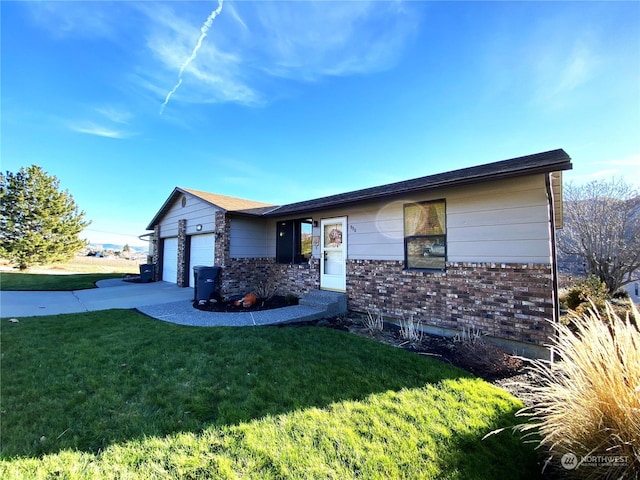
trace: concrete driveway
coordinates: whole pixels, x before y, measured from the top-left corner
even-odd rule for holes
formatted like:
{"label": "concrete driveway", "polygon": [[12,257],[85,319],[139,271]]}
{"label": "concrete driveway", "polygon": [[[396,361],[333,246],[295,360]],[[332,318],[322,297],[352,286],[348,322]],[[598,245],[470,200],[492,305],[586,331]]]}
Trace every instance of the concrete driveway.
{"label": "concrete driveway", "polygon": [[174,284],[166,282],[157,282],[141,284],[126,282],[119,279],[101,281],[97,283],[99,288],[67,292],[55,291],[0,291],[0,317],[7,318],[32,316],[53,315],[64,313],[73,313],[120,308],[136,308],[152,305],[156,305],[194,299],[194,292],[192,288],[181,288]]}

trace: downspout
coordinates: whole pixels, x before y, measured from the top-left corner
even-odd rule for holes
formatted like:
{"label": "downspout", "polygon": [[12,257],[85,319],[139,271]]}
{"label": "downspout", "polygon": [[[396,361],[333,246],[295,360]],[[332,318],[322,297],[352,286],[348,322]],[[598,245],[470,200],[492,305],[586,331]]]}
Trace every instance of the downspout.
{"label": "downspout", "polygon": [[151,233],[146,233],[138,236],[138,238],[142,241],[146,241],[147,243],[147,263],[153,263],[153,240],[154,232],[149,232]]}
{"label": "downspout", "polygon": [[[559,321],[560,315],[560,311],[558,293],[558,272],[557,263],[556,240],[555,217],[555,212],[554,199],[551,178],[553,172],[548,172],[545,177],[545,183],[548,200],[549,216],[549,225],[551,257],[552,289],[553,315],[552,320],[555,326]],[[552,364],[554,361],[554,348],[550,346],[550,360]]]}

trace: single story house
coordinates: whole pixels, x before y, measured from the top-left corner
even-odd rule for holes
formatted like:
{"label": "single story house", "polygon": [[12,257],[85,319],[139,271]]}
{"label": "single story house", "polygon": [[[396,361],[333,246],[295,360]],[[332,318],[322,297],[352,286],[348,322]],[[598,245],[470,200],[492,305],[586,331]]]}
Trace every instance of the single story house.
{"label": "single story house", "polygon": [[217,265],[222,267],[222,294],[227,295],[245,294],[264,281],[278,282],[281,292],[302,295],[316,288],[346,293],[350,311],[371,312],[395,319],[412,317],[422,322],[431,333],[450,334],[472,328],[517,347],[542,348],[552,331],[548,321],[558,319],[555,231],[562,226],[562,171],[572,169],[571,158],[561,149],[281,206],[176,187],[146,228],[153,231],[153,257],[156,279],[193,287],[193,265]]}

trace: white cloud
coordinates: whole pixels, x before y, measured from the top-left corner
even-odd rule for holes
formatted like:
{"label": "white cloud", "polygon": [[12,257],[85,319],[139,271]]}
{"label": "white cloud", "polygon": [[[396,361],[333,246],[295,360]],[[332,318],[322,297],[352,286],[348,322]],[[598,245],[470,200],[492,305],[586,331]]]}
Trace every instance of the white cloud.
{"label": "white cloud", "polygon": [[[265,91],[273,76],[305,81],[314,81],[326,76],[341,76],[374,72],[384,70],[394,65],[402,52],[403,45],[414,31],[418,19],[400,2],[381,2],[375,1],[339,2],[314,1],[294,2],[254,2],[226,3],[225,7],[210,29],[197,58],[184,70],[184,80],[175,100],[189,103],[232,102],[249,105],[262,105],[272,93]],[[150,58],[158,62],[161,69],[145,66],[146,73],[140,75],[148,86],[166,92],[175,82],[175,76],[190,54],[200,34],[201,23],[209,12],[180,11],[164,4],[155,5],[139,4],[136,8],[147,17],[146,47]]]}
{"label": "white cloud", "polygon": [[[260,101],[260,96],[241,79],[241,59],[237,54],[222,52],[213,45],[207,45],[202,48],[198,58],[185,68],[184,83],[176,98],[193,103],[221,102],[228,101],[243,104],[253,104]],[[160,60],[166,70],[173,73],[174,83],[176,73],[190,52],[187,39],[190,35],[185,35],[177,42],[161,35],[157,35],[149,41],[148,45],[152,50],[155,57]],[[159,83],[157,77],[154,84]],[[162,77],[168,78],[169,74]]]}
{"label": "white cloud", "polygon": [[591,83],[597,80],[611,54],[604,46],[606,41],[599,29],[590,24],[590,15],[576,16],[575,10],[562,7],[553,8],[545,2],[526,4],[512,2],[504,9],[512,14],[496,21],[496,27],[477,47],[483,72],[479,83],[484,90],[484,96],[491,101],[510,99],[527,101],[532,106],[546,110],[560,109],[581,104],[586,100],[593,100],[593,95],[584,87],[591,87]]}
{"label": "white cloud", "polygon": [[232,17],[245,31],[249,31],[249,29],[238,13],[233,3],[226,3],[225,6],[225,12],[232,16]]}
{"label": "white cloud", "polygon": [[101,114],[111,122],[121,124],[128,124],[133,117],[133,116],[130,112],[110,106],[103,106],[95,109],[97,113]]}
{"label": "white cloud", "polygon": [[111,105],[103,105],[103,106],[83,108],[84,112],[76,115],[90,120],[62,121],[68,128],[76,132],[91,135],[109,138],[120,139],[130,138],[134,135],[129,128],[125,128],[133,118],[133,114],[127,110]]}
{"label": "white cloud", "polygon": [[[287,95],[287,86],[273,80],[284,78],[302,82],[312,82],[328,76],[345,76],[378,72],[392,67],[402,54],[404,46],[415,31],[420,18],[413,3],[399,0],[391,2],[372,0],[334,2],[321,0],[258,2],[228,2],[209,30],[196,59],[185,68],[183,81],[174,101],[181,103],[201,103],[230,102],[246,105],[263,105],[273,97]],[[31,9],[36,22],[56,36],[103,39],[122,47],[129,71],[120,76],[129,79],[140,97],[147,95],[160,104],[176,81],[176,76],[201,34],[201,26],[217,3],[213,0],[204,2],[121,2],[106,3],[90,1],[72,2],[35,2]],[[112,117],[111,122],[127,123]]]}
{"label": "white cloud", "polygon": [[403,6],[401,2],[360,1],[356,2],[335,2],[318,1],[314,2],[272,2],[261,4],[256,10],[255,26],[250,24],[251,32],[257,34],[259,42],[254,45],[263,57],[260,68],[273,75],[309,81],[325,76],[339,76],[375,72],[390,68],[397,60],[402,51],[402,47],[414,30],[418,17]]}
{"label": "white cloud", "polygon": [[131,136],[129,133],[117,130],[90,122],[84,122],[79,124],[69,124],[68,127],[72,130],[80,133],[110,138],[118,139],[122,139],[127,138]]}
{"label": "white cloud", "polygon": [[[215,38],[207,38],[195,59],[185,68],[184,83],[177,95],[176,100],[190,103],[233,102],[244,104],[252,104],[260,102],[260,96],[242,80],[242,59],[239,53],[233,50],[223,51],[216,46]],[[163,92],[163,96],[175,83],[176,75],[192,52],[193,46],[200,36],[202,19],[198,21],[178,16],[176,12],[166,5],[150,8],[147,4],[137,7],[145,14],[150,22],[146,46],[151,57],[160,63],[162,70],[147,70],[139,73],[140,78],[147,88]],[[219,18],[211,27],[208,37],[213,37],[219,26]]]}
{"label": "white cloud", "polygon": [[613,158],[603,162],[595,162],[594,165],[605,165],[611,168],[602,171],[603,173],[597,178],[610,177],[618,177],[623,179],[627,182],[636,185],[636,187],[640,189],[640,154],[633,154],[623,157]]}
{"label": "white cloud", "polygon": [[592,48],[586,42],[578,40],[569,51],[564,51],[560,48],[549,46],[547,51],[540,60],[537,71],[538,93],[538,100],[545,101],[559,99],[569,94],[579,87],[586,83],[593,77],[599,66],[599,60]]}
{"label": "white cloud", "polygon": [[121,20],[126,17],[121,7],[117,2],[109,5],[109,8],[102,8],[99,2],[87,1],[55,1],[51,2],[26,2],[29,6],[32,17],[36,23],[50,32],[53,36],[60,37],[78,36],[86,38],[108,38],[116,42],[118,36],[118,32],[123,23]]}
{"label": "white cloud", "polygon": [[574,169],[565,173],[565,178],[569,181],[573,181],[580,184],[590,182],[596,180],[608,180],[614,178],[622,178],[627,182],[640,188],[640,154],[630,154],[632,155],[588,162],[574,161]]}
{"label": "white cloud", "polygon": [[602,163],[609,165],[613,165],[619,167],[630,167],[640,169],[640,153],[636,153],[625,157],[611,159]]}

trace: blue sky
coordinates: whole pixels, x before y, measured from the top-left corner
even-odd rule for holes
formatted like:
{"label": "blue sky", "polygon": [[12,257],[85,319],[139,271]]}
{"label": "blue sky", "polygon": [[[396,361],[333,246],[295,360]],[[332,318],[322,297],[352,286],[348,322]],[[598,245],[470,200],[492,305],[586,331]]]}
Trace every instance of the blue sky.
{"label": "blue sky", "polygon": [[[314,198],[563,147],[573,158],[574,170],[564,178],[577,183],[620,175],[640,186],[640,2],[271,1],[224,1],[217,17],[218,0],[191,2],[1,1],[1,170],[36,164],[58,177],[93,223],[85,234],[92,242],[133,244],[176,185],[278,204]],[[203,31],[207,33],[190,61]]]}

